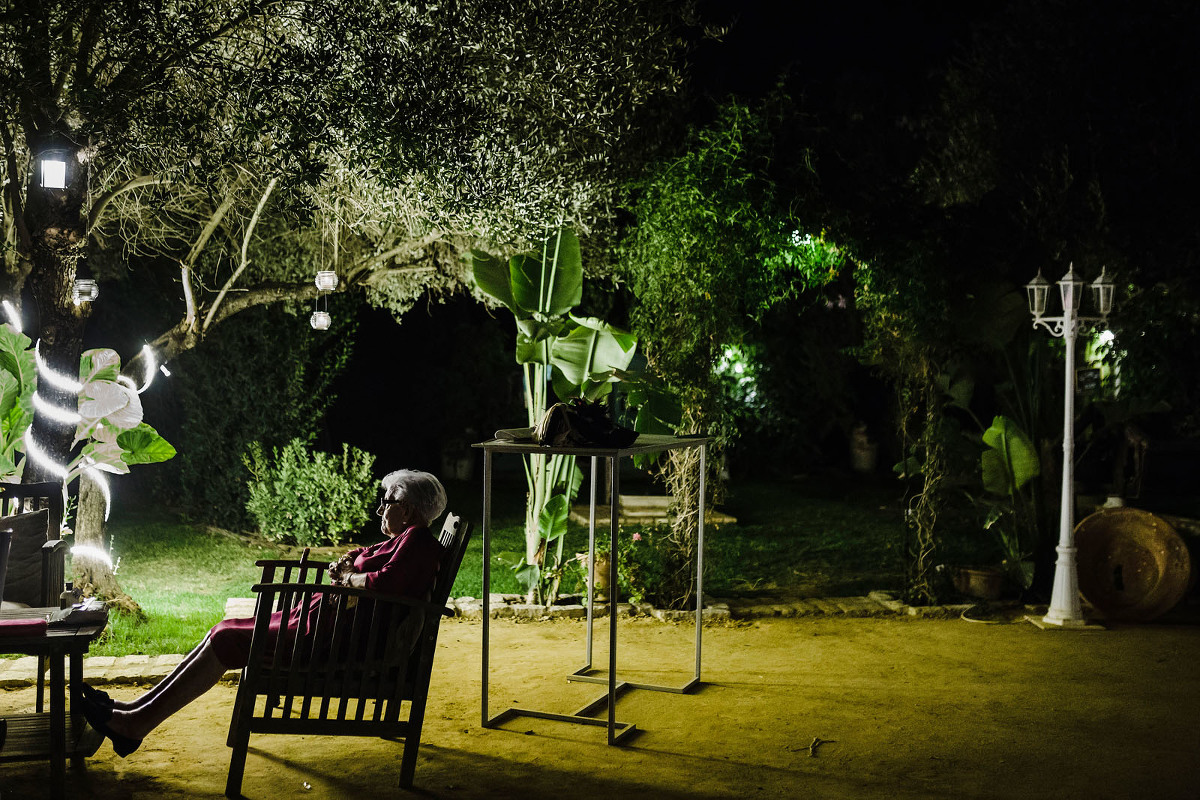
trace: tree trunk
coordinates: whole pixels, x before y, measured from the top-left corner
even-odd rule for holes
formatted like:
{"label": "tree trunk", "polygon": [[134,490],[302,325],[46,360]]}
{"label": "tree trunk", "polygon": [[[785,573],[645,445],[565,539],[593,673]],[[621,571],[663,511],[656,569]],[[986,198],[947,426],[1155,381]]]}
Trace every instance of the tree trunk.
{"label": "tree trunk", "polygon": [[[78,380],[83,335],[91,310],[90,302],[74,303],[73,290],[79,267],[85,263],[87,239],[82,211],[87,181],[76,176],[63,191],[30,185],[26,213],[31,237],[31,269],[28,284],[40,316],[37,329],[30,332],[47,367],[64,376]],[[27,483],[62,479],[76,454],[73,444],[75,424],[63,422],[36,411],[32,428],[33,447],[27,447],[22,480]],[[107,561],[81,553],[73,557],[73,568],[81,586],[90,593],[103,595],[116,609],[140,612],[135,603],[122,591]],[[103,500],[100,496],[98,525],[83,517],[94,514],[95,500],[85,499],[84,485],[92,483],[85,478],[81,479],[80,525],[88,539],[76,538],[78,544],[89,544],[104,552]],[[65,411],[77,410],[78,393],[51,385],[50,381],[39,376],[37,394],[45,401]],[[101,493],[92,486],[92,495]]]}
{"label": "tree trunk", "polygon": [[74,554],[72,561],[75,583],[86,596],[98,596],[106,599],[110,608],[140,617],[145,617],[143,610],[120,586],[108,559],[98,554],[109,552],[105,534],[105,520],[106,501],[103,491],[93,479],[85,473],[79,479],[79,500],[75,523],[75,545],[88,548]]}

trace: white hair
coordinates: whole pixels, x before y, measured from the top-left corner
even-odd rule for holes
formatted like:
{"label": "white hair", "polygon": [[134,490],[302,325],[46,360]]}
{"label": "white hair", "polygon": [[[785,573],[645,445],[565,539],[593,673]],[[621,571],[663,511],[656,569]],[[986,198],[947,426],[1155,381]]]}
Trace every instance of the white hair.
{"label": "white hair", "polygon": [[391,500],[404,501],[423,518],[427,526],[440,516],[447,506],[447,496],[444,488],[438,479],[430,473],[421,471],[402,469],[387,474],[381,481],[384,497]]}

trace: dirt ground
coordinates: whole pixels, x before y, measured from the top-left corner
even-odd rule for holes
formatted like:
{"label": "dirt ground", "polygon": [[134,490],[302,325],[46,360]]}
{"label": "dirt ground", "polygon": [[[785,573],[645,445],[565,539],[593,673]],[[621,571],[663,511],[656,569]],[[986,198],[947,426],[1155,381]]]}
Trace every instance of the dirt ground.
{"label": "dirt ground", "polygon": [[[480,727],[481,623],[455,620],[444,622],[413,794],[396,789],[401,745],[376,739],[252,736],[243,792],[247,798],[545,798],[570,796],[678,798],[1200,798],[1200,625],[1189,624],[1126,625],[1098,631],[1042,631],[1028,623],[984,624],[959,620],[867,619],[777,619],[704,628],[702,685],[689,695],[634,690],[619,699],[617,719],[635,723],[640,730],[626,746],[608,747],[602,728],[521,717],[491,730]],[[234,687],[221,685],[156,731],[135,754],[122,761],[105,744],[84,773],[69,773],[68,797],[126,799],[221,796],[228,764],[225,740]],[[583,624],[577,621],[522,623],[503,621],[492,625],[491,712],[513,705],[568,714],[602,694],[602,686],[565,682],[564,675],[584,662]],[[692,626],[632,620],[620,624],[621,676],[635,682],[679,685],[693,668]],[[49,770],[44,764],[0,765],[0,799],[43,797]],[[2,708],[20,710],[33,705],[33,691],[0,692]],[[599,628],[594,664],[606,664],[606,623]],[[133,697],[137,687],[109,687],[117,697]],[[813,738],[824,740],[810,756]]]}

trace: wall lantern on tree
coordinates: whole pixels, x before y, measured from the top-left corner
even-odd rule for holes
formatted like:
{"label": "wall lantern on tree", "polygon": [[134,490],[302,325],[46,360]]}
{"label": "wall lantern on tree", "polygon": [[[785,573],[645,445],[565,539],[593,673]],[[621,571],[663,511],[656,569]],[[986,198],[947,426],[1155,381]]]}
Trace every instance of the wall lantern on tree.
{"label": "wall lantern on tree", "polygon": [[46,189],[65,190],[71,178],[71,167],[76,149],[65,137],[56,132],[47,136],[36,149],[36,156],[39,186]]}
{"label": "wall lantern on tree", "polygon": [[66,150],[55,149],[40,151],[38,159],[41,188],[54,189],[65,189],[67,185],[67,171],[68,159]]}
{"label": "wall lantern on tree", "polygon": [[1034,327],[1042,326],[1053,336],[1064,339],[1065,367],[1062,480],[1059,539],[1052,596],[1047,614],[1041,621],[1041,625],[1062,628],[1081,628],[1086,626],[1080,603],[1074,534],[1073,447],[1075,379],[1075,339],[1081,325],[1105,323],[1112,308],[1115,287],[1105,268],[1090,286],[1097,316],[1081,316],[1079,312],[1084,288],[1089,285],[1074,273],[1073,264],[1058,282],[1063,314],[1056,316],[1045,316],[1050,284],[1040,272],[1026,287]]}

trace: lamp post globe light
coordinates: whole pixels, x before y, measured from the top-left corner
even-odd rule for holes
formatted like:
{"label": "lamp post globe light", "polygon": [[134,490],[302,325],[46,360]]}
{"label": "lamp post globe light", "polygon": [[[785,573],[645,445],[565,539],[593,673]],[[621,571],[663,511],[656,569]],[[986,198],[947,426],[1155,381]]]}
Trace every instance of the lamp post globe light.
{"label": "lamp post globe light", "polygon": [[1042,624],[1062,628],[1083,627],[1087,624],[1082,613],[1079,595],[1076,550],[1074,542],[1073,440],[1075,385],[1075,342],[1080,326],[1086,324],[1103,324],[1111,311],[1114,293],[1114,284],[1103,267],[1100,275],[1090,286],[1097,316],[1081,316],[1079,312],[1084,288],[1087,284],[1074,273],[1072,262],[1063,278],[1057,281],[1062,308],[1061,316],[1046,316],[1050,285],[1040,272],[1026,287],[1034,327],[1043,326],[1051,335],[1064,339],[1065,362],[1062,486],[1059,537],[1051,602]]}

